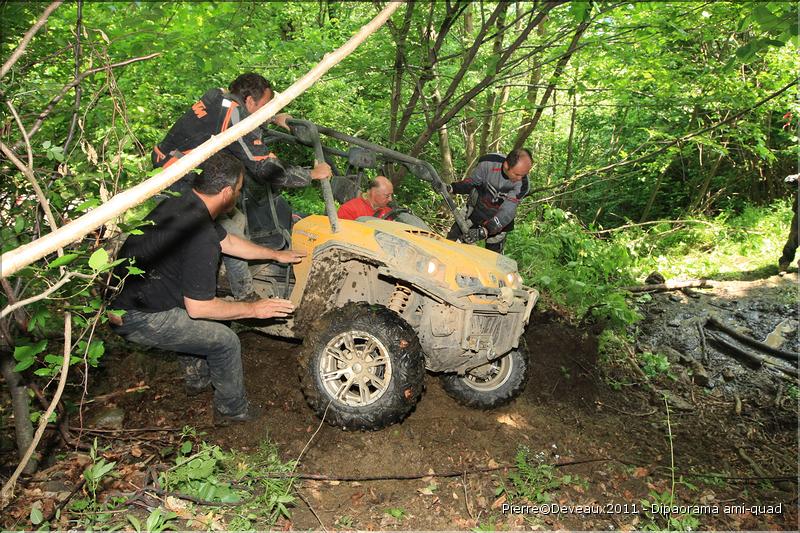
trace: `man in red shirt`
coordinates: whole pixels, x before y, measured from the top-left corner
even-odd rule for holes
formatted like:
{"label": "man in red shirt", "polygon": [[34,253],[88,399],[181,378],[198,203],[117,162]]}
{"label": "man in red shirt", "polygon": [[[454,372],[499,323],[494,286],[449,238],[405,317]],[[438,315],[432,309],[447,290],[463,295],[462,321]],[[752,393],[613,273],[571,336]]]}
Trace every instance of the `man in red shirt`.
{"label": "man in red shirt", "polygon": [[348,201],[341,205],[338,211],[338,215],[339,219],[354,220],[362,216],[383,217],[392,210],[388,205],[392,199],[393,193],[393,186],[391,181],[384,176],[377,176],[370,184],[367,192],[362,195]]}

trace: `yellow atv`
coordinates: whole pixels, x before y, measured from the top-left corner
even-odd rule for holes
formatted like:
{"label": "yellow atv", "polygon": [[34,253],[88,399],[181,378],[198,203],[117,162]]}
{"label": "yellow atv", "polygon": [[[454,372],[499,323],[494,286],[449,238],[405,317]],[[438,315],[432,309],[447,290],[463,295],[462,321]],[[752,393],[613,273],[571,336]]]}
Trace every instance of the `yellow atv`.
{"label": "yellow atv", "polygon": [[[293,319],[258,327],[268,334],[303,339],[299,365],[301,388],[311,408],[330,425],[348,429],[378,429],[402,420],[413,410],[424,389],[425,370],[438,373],[445,391],[461,404],[485,410],[507,404],[523,391],[530,370],[529,357],[522,335],[539,292],[524,286],[514,260],[476,246],[450,241],[433,232],[409,213],[401,213],[411,224],[368,217],[355,221],[337,220],[331,185],[326,180],[323,185],[327,216],[312,215],[295,222],[291,230],[291,248],[307,252],[307,257],[288,271],[274,265],[251,265],[255,283],[263,295],[287,296],[298,306]],[[443,197],[460,225],[467,226],[431,164],[306,121],[292,120],[292,135],[273,133],[265,142],[287,141],[313,147],[317,160],[344,158],[350,169],[374,166],[378,161],[403,164],[416,176],[428,181]],[[347,147],[348,151],[321,145],[320,133]],[[358,187],[342,187],[341,178],[334,178],[334,189],[356,191]]]}

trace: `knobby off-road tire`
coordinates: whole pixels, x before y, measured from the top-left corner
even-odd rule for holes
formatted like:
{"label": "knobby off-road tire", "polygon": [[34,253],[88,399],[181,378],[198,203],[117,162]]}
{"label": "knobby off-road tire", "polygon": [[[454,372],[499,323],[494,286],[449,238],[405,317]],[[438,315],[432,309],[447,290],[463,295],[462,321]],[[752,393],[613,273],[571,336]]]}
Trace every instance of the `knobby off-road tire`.
{"label": "knobby off-road tire", "polygon": [[425,371],[423,354],[416,334],[404,320],[386,308],[360,303],[334,309],[315,322],[304,342],[299,361],[301,388],[308,403],[317,415],[330,425],[347,430],[376,430],[401,421],[412,411],[423,391]]}
{"label": "knobby off-road tire", "polygon": [[[468,373],[462,376],[453,373],[440,376],[440,382],[447,393],[459,403],[466,406],[479,409],[493,409],[507,404],[514,400],[524,389],[528,381],[530,369],[529,356],[524,337],[520,342],[518,348],[510,352],[503,357],[487,364],[489,370],[488,377],[482,377]],[[479,370],[486,370],[483,366]]]}

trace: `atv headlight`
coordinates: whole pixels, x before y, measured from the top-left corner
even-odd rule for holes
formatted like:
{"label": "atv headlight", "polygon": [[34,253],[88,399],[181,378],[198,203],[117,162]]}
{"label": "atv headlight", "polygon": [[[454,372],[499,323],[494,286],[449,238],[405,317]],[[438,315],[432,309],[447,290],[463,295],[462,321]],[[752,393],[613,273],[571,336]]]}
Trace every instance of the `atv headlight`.
{"label": "atv headlight", "polygon": [[514,289],[518,289],[521,288],[523,284],[523,280],[518,272],[511,272],[506,275],[506,285]]}
{"label": "atv headlight", "polygon": [[375,231],[375,240],[383,251],[391,257],[393,263],[397,265],[401,268],[412,268],[418,273],[428,278],[444,283],[446,270],[445,265],[440,261],[427,254],[420,249],[408,242],[393,235],[379,231]]}
{"label": "atv headlight", "polygon": [[422,273],[431,278],[444,283],[445,273],[445,265],[436,259],[429,256],[422,256],[417,263],[417,270]]}

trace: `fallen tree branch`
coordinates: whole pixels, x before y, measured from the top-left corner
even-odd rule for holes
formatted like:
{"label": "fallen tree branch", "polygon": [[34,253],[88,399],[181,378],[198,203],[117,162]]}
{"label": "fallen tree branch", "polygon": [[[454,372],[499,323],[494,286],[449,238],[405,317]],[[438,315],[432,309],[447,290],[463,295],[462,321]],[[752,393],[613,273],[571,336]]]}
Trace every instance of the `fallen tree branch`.
{"label": "fallen tree branch", "polygon": [[761,351],[782,359],[793,362],[796,364],[800,358],[800,354],[784,351],[766,344],[747,336],[724,324],[714,317],[710,316],[705,323],[727,334],[739,341]]}
{"label": "fallen tree branch", "polygon": [[63,509],[66,504],[83,488],[86,482],[86,478],[82,478],[76,485],[73,489],[62,501],[55,505],[52,511],[44,518],[44,523],[50,522],[55,516],[59,510]]}
{"label": "fallen tree branch", "polygon": [[621,287],[621,289],[632,293],[649,292],[656,292],[674,290],[688,288],[697,288],[708,287],[712,288],[718,286],[718,282],[711,280],[701,279],[699,280],[677,281],[668,281],[664,283]]}
{"label": "fallen tree branch", "polygon": [[697,322],[696,326],[698,331],[700,342],[701,352],[702,356],[702,360],[704,364],[708,364],[709,358],[706,339],[703,326]]}
{"label": "fallen tree branch", "polygon": [[58,0],[49,5],[37,21],[24,35],[20,43],[11,55],[8,60],[4,63],[0,69],[0,78],[4,77],[23,54],[28,45],[34,36],[45,23],[52,12],[62,4],[62,0]]}
{"label": "fallen tree branch", "polygon": [[706,225],[711,227],[715,226],[713,224],[703,220],[685,219],[680,219],[676,220],[659,220],[627,224],[613,228],[589,232],[590,234],[597,235],[615,232],[634,227],[639,227],[651,225],[656,225],[664,223],[667,224],[685,224],[689,223]]}
{"label": "fallen tree branch", "polygon": [[726,341],[721,337],[709,331],[708,335],[716,346],[723,351],[734,355],[744,360],[751,369],[760,369],[765,363],[765,359],[757,355],[742,349]]}
{"label": "fallen tree branch", "polygon": [[113,398],[127,394],[147,390],[151,387],[147,385],[138,386],[129,388],[97,396],[83,403],[87,404],[95,402],[101,402]]}
{"label": "fallen tree branch", "polygon": [[[254,479],[284,479],[293,478],[307,480],[353,482],[391,480],[412,480],[430,477],[460,477],[465,474],[484,473],[510,469],[517,469],[517,465],[505,464],[494,467],[476,467],[464,470],[405,474],[382,474],[370,476],[342,476],[318,474],[290,473],[280,472],[259,476]],[[608,461],[612,458],[593,458],[583,460],[555,463],[551,466],[558,468],[589,463]]]}
{"label": "fallen tree branch", "polygon": [[742,447],[737,447],[737,452],[740,457],[747,463],[748,463],[758,476],[765,478],[770,476],[767,472],[746,453]]}
{"label": "fallen tree branch", "polygon": [[154,195],[175,182],[217,152],[258,127],[310,87],[328,71],[353,52],[368,36],[377,31],[403,2],[395,1],[389,3],[371,22],[364,26],[340,48],[324,56],[319,63],[282,93],[277,94],[269,103],[239,123],[210,139],[155,176],[113,197],[107,202],[60,228],[32,242],[5,253],[0,258],[0,277],[7,277],[65,245],[71,243]]}
{"label": "fallen tree branch", "polygon": [[171,427],[157,427],[135,428],[105,429],[80,427],[82,428],[78,428],[81,432],[102,434],[113,433],[135,433],[158,432],[179,432],[183,431],[183,428]]}
{"label": "fallen tree branch", "polygon": [[743,349],[725,340],[718,335],[710,332],[708,334],[719,349],[745,360],[751,368],[756,369],[766,366],[779,370],[793,377],[797,378],[799,374],[797,370],[783,367],[774,363],[763,357]]}

